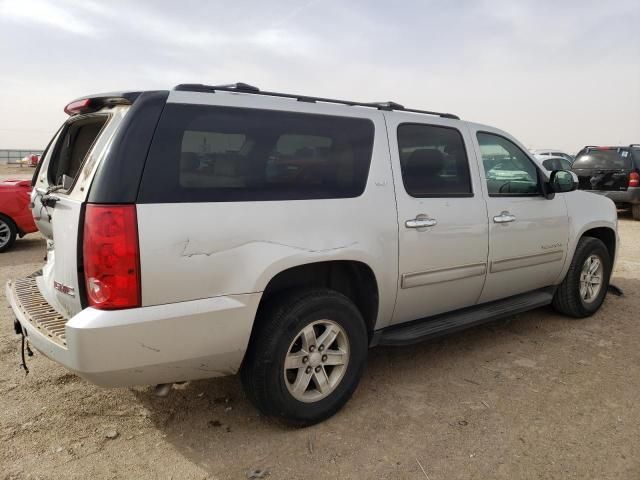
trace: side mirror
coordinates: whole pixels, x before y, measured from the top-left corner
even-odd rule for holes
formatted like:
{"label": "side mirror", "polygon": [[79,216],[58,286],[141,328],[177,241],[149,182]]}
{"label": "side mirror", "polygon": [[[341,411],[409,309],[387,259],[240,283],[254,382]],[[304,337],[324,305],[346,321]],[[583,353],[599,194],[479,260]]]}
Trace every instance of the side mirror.
{"label": "side mirror", "polygon": [[578,179],[575,173],[567,170],[555,170],[551,172],[549,179],[549,183],[551,190],[555,193],[564,193],[573,191],[578,188]]}

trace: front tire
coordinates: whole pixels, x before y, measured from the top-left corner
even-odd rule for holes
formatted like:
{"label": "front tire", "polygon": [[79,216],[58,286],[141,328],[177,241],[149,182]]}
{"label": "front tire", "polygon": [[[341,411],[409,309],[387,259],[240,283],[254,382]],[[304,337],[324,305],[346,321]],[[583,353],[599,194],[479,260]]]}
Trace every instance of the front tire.
{"label": "front tire", "polygon": [[631,207],[632,214],[632,218],[635,220],[640,220],[640,204],[633,204]]}
{"label": "front tire", "polygon": [[290,423],[301,426],[312,425],[332,416],[347,402],[357,387],[365,366],[368,348],[368,337],[364,321],[357,307],[344,295],[328,289],[304,289],[281,295],[266,304],[258,314],[257,322],[241,372],[243,386],[250,400],[263,414],[279,417]]}
{"label": "front tire", "polygon": [[612,265],[608,250],[601,240],[590,237],[582,237],[577,245],[572,262],[565,278],[556,291],[552,304],[555,310],[566,315],[578,318],[583,318],[593,315],[600,307],[604,301],[608,289]]}
{"label": "front tire", "polygon": [[4,252],[12,247],[16,239],[17,229],[15,224],[10,218],[0,214],[0,253]]}

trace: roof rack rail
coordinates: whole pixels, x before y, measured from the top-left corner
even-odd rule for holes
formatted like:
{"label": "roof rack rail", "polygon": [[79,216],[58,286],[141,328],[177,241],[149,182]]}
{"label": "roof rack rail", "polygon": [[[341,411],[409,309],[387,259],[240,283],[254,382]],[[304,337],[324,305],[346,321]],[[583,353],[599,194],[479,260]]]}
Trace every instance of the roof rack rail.
{"label": "roof rack rail", "polygon": [[351,106],[360,106],[389,111],[395,110],[439,116],[445,118],[460,120],[458,116],[450,113],[446,113],[414,109],[406,108],[402,105],[391,101],[383,102],[360,102],[327,98],[266,91],[261,91],[259,88],[245,83],[239,82],[234,84],[216,85],[192,84],[180,84],[174,87],[173,91],[183,91],[206,92],[214,93],[217,91],[222,91],[248,93],[260,95],[294,99],[298,101],[313,103],[317,102],[341,104]]}

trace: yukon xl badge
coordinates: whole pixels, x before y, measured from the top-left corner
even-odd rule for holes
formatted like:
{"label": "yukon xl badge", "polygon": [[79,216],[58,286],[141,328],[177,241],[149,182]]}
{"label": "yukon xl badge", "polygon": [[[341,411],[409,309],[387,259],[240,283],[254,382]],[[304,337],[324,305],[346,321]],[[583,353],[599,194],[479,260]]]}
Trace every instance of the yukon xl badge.
{"label": "yukon xl badge", "polygon": [[62,284],[56,281],[54,281],[54,288],[62,293],[63,293],[72,297],[75,297],[75,291],[73,287],[70,287]]}

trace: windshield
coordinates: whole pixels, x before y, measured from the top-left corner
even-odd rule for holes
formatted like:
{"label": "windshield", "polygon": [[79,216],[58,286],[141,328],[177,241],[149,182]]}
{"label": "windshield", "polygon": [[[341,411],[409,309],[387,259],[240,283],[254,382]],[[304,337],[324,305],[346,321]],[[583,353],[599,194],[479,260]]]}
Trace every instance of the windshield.
{"label": "windshield", "polygon": [[601,150],[589,150],[586,152],[579,155],[573,165],[573,169],[626,169],[630,168],[630,153],[628,149],[605,149]]}

